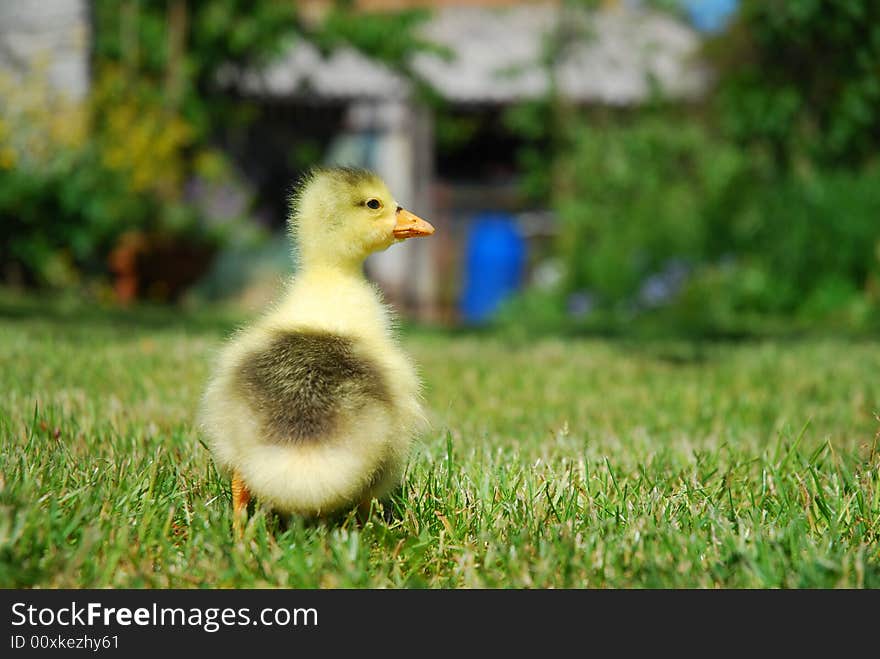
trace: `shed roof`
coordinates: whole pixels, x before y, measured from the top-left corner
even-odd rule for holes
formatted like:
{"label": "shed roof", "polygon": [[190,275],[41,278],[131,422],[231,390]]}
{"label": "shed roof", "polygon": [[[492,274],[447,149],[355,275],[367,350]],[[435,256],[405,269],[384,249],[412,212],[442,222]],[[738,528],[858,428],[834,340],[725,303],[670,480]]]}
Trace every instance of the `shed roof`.
{"label": "shed roof", "polygon": [[[449,101],[460,103],[506,103],[542,96],[547,90],[551,80],[540,64],[547,41],[561,23],[578,36],[556,67],[557,81],[563,93],[573,101],[620,105],[635,104],[649,97],[656,88],[672,98],[698,97],[706,86],[707,74],[695,56],[700,42],[696,32],[670,15],[645,9],[622,7],[589,13],[553,5],[531,4],[502,8],[454,6],[438,9],[420,29],[422,36],[448,49],[453,55],[448,59],[432,53],[417,54],[411,67]],[[350,48],[339,49],[324,57],[312,43],[301,40],[271,65],[259,71],[227,72],[225,82],[247,93],[277,97],[316,96],[320,98],[343,100],[405,97],[409,92],[408,81],[387,67]]]}

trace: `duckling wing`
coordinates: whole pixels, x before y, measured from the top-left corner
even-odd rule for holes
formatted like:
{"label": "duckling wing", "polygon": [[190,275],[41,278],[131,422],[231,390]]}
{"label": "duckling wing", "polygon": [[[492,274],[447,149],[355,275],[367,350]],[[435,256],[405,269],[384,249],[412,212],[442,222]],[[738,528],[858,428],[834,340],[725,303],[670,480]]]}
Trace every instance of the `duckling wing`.
{"label": "duckling wing", "polygon": [[313,330],[276,331],[269,343],[243,356],[233,384],[256,414],[263,429],[263,441],[274,444],[315,443],[331,436],[344,415],[354,414],[371,402],[391,406],[391,396],[382,373],[376,365],[358,350],[354,340],[343,335]]}

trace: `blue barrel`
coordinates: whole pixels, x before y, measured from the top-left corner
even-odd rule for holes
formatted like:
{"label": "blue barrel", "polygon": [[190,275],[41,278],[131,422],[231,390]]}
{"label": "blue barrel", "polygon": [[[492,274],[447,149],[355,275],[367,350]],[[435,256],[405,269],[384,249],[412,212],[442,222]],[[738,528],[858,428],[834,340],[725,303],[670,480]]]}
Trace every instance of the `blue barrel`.
{"label": "blue barrel", "polygon": [[738,0],[687,0],[684,4],[685,9],[689,15],[691,22],[696,29],[703,32],[714,33],[724,29],[737,9]]}
{"label": "blue barrel", "polygon": [[506,213],[496,212],[485,212],[476,216],[470,227],[465,245],[463,288],[460,303],[460,311],[463,321],[469,323],[480,323],[489,320],[502,302],[516,292],[522,283],[526,260],[526,243],[517,228],[514,217]]}

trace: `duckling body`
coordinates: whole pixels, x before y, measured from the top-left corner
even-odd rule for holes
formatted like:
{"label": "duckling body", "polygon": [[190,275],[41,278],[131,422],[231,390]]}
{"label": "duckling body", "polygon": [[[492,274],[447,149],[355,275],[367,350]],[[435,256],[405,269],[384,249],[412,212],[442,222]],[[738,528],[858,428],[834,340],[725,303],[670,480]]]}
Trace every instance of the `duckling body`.
{"label": "duckling body", "polygon": [[[356,233],[361,224],[376,232],[361,240],[343,231],[356,245],[343,248],[317,252],[314,242],[302,252],[302,267],[277,305],[251,326],[239,331],[221,352],[203,399],[200,419],[217,465],[239,480],[242,487],[279,511],[309,516],[328,514],[387,494],[400,480],[415,432],[424,419],[420,398],[420,383],[414,366],[396,341],[388,311],[377,290],[362,277],[360,265],[364,256],[401,238],[399,206],[391,224],[385,213],[354,212],[347,229]],[[337,224],[312,198],[300,198],[300,232],[313,231],[324,223]],[[341,170],[362,184],[355,198],[382,199],[383,208],[394,202],[371,174]],[[328,191],[345,192],[347,185],[334,185]],[[300,234],[301,248],[309,244],[309,238]]]}

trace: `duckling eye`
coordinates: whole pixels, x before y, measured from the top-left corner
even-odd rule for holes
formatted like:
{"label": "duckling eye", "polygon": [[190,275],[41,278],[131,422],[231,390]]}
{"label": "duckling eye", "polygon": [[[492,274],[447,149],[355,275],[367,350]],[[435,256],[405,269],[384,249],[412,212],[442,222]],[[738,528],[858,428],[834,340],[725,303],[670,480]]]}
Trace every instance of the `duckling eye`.
{"label": "duckling eye", "polygon": [[378,199],[372,198],[367,201],[366,204],[367,207],[374,210],[378,210],[382,204]]}

